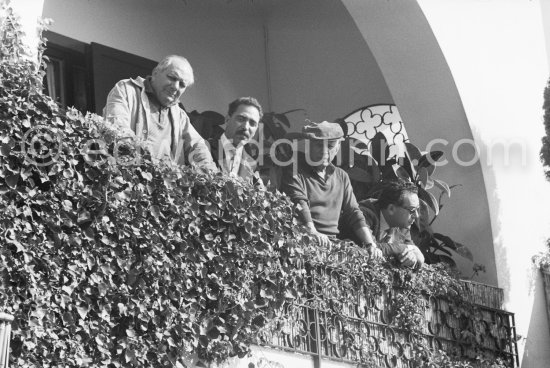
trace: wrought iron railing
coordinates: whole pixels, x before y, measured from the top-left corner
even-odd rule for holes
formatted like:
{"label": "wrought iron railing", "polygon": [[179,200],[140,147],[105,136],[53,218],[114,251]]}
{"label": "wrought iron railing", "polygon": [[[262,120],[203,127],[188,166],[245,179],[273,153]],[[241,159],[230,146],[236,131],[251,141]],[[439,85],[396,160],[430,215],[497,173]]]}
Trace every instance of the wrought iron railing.
{"label": "wrought iron railing", "polygon": [[[281,313],[285,315],[282,324],[265,331],[260,338],[260,343],[288,351],[312,355],[317,367],[321,366],[323,360],[334,360],[356,364],[361,363],[374,367],[413,367],[419,345],[433,352],[443,350],[452,358],[474,358],[480,355],[490,358],[500,358],[513,368],[519,366],[514,315],[501,309],[502,290],[491,286],[463,281],[463,297],[476,305],[472,310],[462,310],[452,301],[441,298],[425,297],[421,302],[424,306],[425,313],[414,330],[399,328],[394,320],[392,293],[383,292],[377,295],[368,295],[359,284],[353,296],[349,295],[345,303],[333,298],[331,286],[335,283],[324,283],[327,287],[313,287],[320,298],[306,298],[287,305]],[[315,279],[331,274],[338,278],[338,271],[316,268],[311,270],[308,279],[301,287],[309,287],[316,284]]]}

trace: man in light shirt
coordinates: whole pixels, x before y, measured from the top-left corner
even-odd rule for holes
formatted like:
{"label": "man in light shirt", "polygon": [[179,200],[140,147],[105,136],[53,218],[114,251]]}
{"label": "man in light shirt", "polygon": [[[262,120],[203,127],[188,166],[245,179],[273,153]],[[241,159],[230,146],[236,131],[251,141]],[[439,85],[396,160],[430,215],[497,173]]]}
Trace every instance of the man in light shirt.
{"label": "man in light shirt", "polygon": [[225,132],[218,142],[211,142],[211,148],[212,156],[219,169],[226,174],[238,177],[255,182],[260,178],[255,172],[257,166],[257,162],[247,151],[247,146],[256,134],[263,113],[261,106],[255,98],[251,97],[241,97],[230,103],[225,121],[226,125]]}
{"label": "man in light shirt", "polygon": [[152,71],[152,75],[145,78],[126,79],[118,82],[109,93],[104,111],[104,117],[125,130],[127,134],[145,141],[153,161],[169,160],[180,165],[191,164],[203,170],[217,170],[204,139],[200,136],[191,124],[186,112],[178,104],[180,98],[188,87],[194,83],[193,68],[183,56],[171,55],[164,58]]}

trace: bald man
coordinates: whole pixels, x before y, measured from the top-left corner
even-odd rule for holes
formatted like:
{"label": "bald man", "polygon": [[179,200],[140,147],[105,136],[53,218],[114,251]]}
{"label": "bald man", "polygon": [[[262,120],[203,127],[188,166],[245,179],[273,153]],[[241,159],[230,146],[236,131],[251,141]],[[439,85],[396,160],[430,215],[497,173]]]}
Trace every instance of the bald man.
{"label": "bald man", "polygon": [[191,164],[204,170],[217,170],[207,145],[191,124],[188,116],[178,103],[185,90],[194,83],[193,69],[187,59],[181,56],[171,55],[164,58],[152,71],[152,75],[145,78],[127,79],[119,81],[109,93],[104,111],[104,117],[134,135],[138,138],[145,141],[153,161],[169,160],[180,165]]}

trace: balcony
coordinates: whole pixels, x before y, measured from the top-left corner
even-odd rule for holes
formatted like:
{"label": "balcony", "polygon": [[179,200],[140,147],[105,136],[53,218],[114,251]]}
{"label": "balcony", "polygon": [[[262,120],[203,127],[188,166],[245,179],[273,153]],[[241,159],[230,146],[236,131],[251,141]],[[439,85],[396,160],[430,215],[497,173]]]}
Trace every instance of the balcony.
{"label": "balcony", "polygon": [[[363,277],[351,277],[354,288],[342,293],[342,279],[349,277],[335,269],[318,265],[308,269],[308,277],[301,286],[304,296],[284,307],[285,322],[262,332],[258,343],[289,352],[310,355],[317,367],[332,361],[353,364],[365,364],[370,367],[409,367],[424,366],[420,350],[425,349],[433,354],[444,350],[451,359],[472,359],[483,356],[489,361],[498,358],[511,367],[519,367],[514,315],[502,309],[502,290],[494,287],[469,281],[459,281],[460,289],[456,290],[462,298],[462,302],[444,297],[425,296],[417,302],[420,308],[409,309],[414,313],[422,309],[423,315],[403,316],[407,311],[398,307],[400,295],[415,282],[394,279],[392,289],[374,295],[362,286]],[[423,273],[437,272],[428,267]],[[404,272],[414,279],[414,273]]]}
{"label": "balcony", "polygon": [[[510,367],[518,364],[513,314],[502,311],[500,290],[471,283],[457,281],[433,265],[416,272],[370,261],[361,249],[341,243],[323,250],[296,227],[291,204],[282,195],[260,190],[235,179],[216,174],[143,162],[133,165],[119,165],[115,157],[117,131],[96,116],[61,110],[52,100],[38,93],[21,96],[28,83],[40,86],[37,74],[10,59],[3,63],[6,96],[0,100],[4,107],[3,132],[11,144],[3,146],[4,185],[1,206],[3,243],[0,303],[15,319],[11,336],[11,366],[27,367],[63,366],[140,367],[181,366],[186,352],[196,352],[212,360],[246,354],[249,342],[307,355],[318,366],[327,362],[362,364],[377,367],[417,367],[428,361],[437,362],[440,348],[453,358],[484,357],[503,359]],[[51,161],[30,161],[24,139],[37,128],[47,129],[44,140],[59,152]],[[103,138],[107,149],[96,152],[96,159],[82,148]],[[55,146],[60,136],[64,137],[62,149]]]}

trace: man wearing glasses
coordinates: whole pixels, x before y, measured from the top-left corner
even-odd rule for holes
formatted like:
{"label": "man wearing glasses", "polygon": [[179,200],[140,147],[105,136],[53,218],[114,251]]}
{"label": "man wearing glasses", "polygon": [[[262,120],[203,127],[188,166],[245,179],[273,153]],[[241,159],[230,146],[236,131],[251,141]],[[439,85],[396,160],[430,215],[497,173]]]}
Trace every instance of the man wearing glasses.
{"label": "man wearing glasses", "polygon": [[424,262],[424,257],[419,248],[415,246],[411,238],[410,231],[410,227],[417,220],[420,202],[417,194],[418,190],[414,183],[402,181],[394,181],[386,183],[377,200],[367,199],[358,203],[363,213],[368,226],[370,227],[378,245],[385,256],[394,255],[403,266],[415,268],[419,268]]}
{"label": "man wearing glasses", "polygon": [[211,151],[214,161],[220,170],[226,174],[238,177],[255,182],[260,181],[259,176],[255,174],[257,163],[247,151],[248,145],[255,135],[262,117],[262,108],[258,101],[252,97],[241,97],[230,103],[225,121],[226,125],[224,133],[217,142],[211,142]]}

